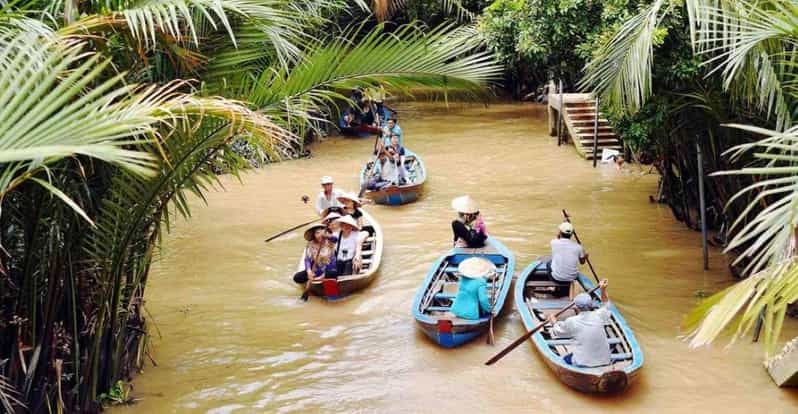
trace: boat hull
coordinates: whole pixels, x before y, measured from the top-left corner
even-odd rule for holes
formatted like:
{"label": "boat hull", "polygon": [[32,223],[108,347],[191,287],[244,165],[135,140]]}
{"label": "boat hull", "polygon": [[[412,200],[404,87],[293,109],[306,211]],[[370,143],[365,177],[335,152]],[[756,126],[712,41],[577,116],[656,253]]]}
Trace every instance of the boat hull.
{"label": "boat hull", "polygon": [[[370,285],[377,276],[382,257],[383,245],[383,232],[380,226],[374,218],[367,212],[363,210],[364,227],[371,226],[374,230],[373,234],[366,239],[363,249],[364,253],[363,256],[364,270],[357,274],[341,276],[336,279],[326,279],[311,282],[309,293],[329,301],[335,301],[348,297],[353,293],[363,289]],[[300,262],[297,268],[299,272],[304,269],[304,262],[300,256]],[[300,287],[304,289],[304,285]]]}
{"label": "boat hull", "polygon": [[[563,360],[564,354],[568,352],[569,339],[562,339],[552,336],[548,325],[531,336],[531,341],[546,364],[563,383],[579,391],[587,393],[619,393],[626,389],[638,379],[643,363],[643,354],[632,331],[614,304],[610,304],[611,322],[607,326],[613,361],[610,366],[590,368],[573,366]],[[521,273],[516,282],[514,296],[520,316],[528,332],[544,320],[546,316],[561,309],[547,304],[567,303],[567,299],[548,299],[541,300],[529,289],[541,289],[547,282],[542,280],[540,275],[546,272],[540,262],[534,262]],[[583,274],[579,274],[577,281],[584,291],[590,290],[594,286],[591,280]]]}
{"label": "boat hull", "polygon": [[494,296],[493,317],[500,317],[508,296],[515,264],[514,256],[505,246],[496,239],[488,238],[485,248],[479,249],[453,248],[436,260],[415,297],[412,310],[415,319],[422,332],[435,343],[445,348],[454,348],[465,344],[484,334],[490,327],[490,315],[485,315],[475,320],[460,319],[448,311],[455,294],[447,292],[447,288],[457,285],[455,273],[459,263],[470,257],[481,257],[494,263],[497,267],[497,278],[489,283],[489,294]]}

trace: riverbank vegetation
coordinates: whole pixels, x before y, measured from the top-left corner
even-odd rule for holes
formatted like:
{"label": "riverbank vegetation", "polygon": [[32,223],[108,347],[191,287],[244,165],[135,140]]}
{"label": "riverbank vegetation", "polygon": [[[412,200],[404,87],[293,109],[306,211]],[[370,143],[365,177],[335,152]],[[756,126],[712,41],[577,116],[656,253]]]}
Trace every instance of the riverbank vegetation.
{"label": "riverbank vegetation", "polygon": [[176,217],[190,217],[188,196],[200,196],[219,185],[214,172],[220,165],[235,174],[246,164],[230,146],[244,140],[273,160],[292,156],[301,149],[301,136],[340,103],[350,88],[378,82],[397,95],[421,88],[483,96],[485,86],[501,71],[490,54],[483,51],[473,29],[452,24],[430,28],[416,22],[394,27],[389,34],[376,22],[338,25],[356,15],[368,15],[368,3],[339,1],[283,2],[253,0],[67,1],[30,1],[0,1],[0,229],[0,410],[35,412],[91,412],[99,410],[101,395],[116,401],[127,394],[125,383],[148,357],[149,332],[144,297],[148,273],[162,236]]}
{"label": "riverbank vegetation", "polygon": [[518,97],[531,92],[550,79],[562,79],[569,89],[596,92],[601,100],[601,107],[635,159],[654,163],[663,178],[657,201],[669,203],[676,217],[692,228],[699,229],[697,148],[704,153],[704,170],[715,175],[707,179],[708,226],[718,232],[717,242],[736,257],[735,274],[751,277],[708,299],[687,321],[695,329],[691,341],[696,346],[710,342],[731,326],[737,338],[749,332],[761,319],[767,355],[774,351],[788,305],[798,300],[798,266],[793,258],[798,194],[796,175],[797,130],[793,127],[796,111],[796,23],[798,15],[793,3],[783,0],[754,3],[743,1],[614,1],[610,2],[527,0],[496,0],[487,9],[480,26],[491,48],[509,69],[505,77],[518,88]]}

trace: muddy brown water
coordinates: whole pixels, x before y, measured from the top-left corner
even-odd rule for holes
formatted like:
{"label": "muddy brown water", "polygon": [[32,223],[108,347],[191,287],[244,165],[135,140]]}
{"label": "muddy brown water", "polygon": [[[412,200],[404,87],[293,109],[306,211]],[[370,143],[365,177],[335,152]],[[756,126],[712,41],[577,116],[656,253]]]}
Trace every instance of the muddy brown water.
{"label": "muddy brown water", "polygon": [[[656,192],[657,176],[641,174],[635,165],[620,172],[609,166],[592,167],[569,146],[558,147],[547,131],[544,106],[500,104],[491,106],[418,104],[399,107],[406,145],[422,156],[430,173],[423,198],[416,203],[400,207],[368,206],[385,231],[385,247],[380,275],[368,289],[336,304],[313,298],[306,304],[298,300],[300,292],[290,279],[304,243],[299,232],[266,244],[264,237],[312,218],[313,212],[299,201],[302,194],[316,195],[320,176],[330,174],[343,189],[356,190],[358,171],[374,140],[333,138],[313,147],[313,158],[278,164],[243,176],[244,185],[224,176],[225,190],[209,194],[207,206],[195,199],[192,220],[178,221],[164,243],[164,249],[147,286],[147,307],[157,327],[152,343],[157,367],[148,366],[134,381],[137,405],[114,410],[152,413],[353,412],[420,413],[491,412],[592,413],[606,412],[769,413],[798,412],[798,392],[775,388],[762,366],[762,349],[746,340],[726,350],[724,340],[709,348],[691,349],[679,338],[681,320],[696,302],[696,291],[714,292],[731,283],[723,256],[711,249],[711,271],[702,271],[700,236],[676,221],[667,207],[648,203],[648,196]],[[599,274],[610,279],[610,295],[634,330],[646,357],[641,379],[622,396],[600,397],[577,393],[556,380],[530,344],[522,346],[490,368],[482,363],[525,331],[511,300],[496,327],[496,346],[487,346],[483,337],[454,351],[437,347],[418,331],[410,310],[415,293],[433,260],[450,246],[451,198],[469,193],[480,201],[490,234],[504,242],[516,254],[517,273],[537,256],[544,254],[561,218],[560,208],[568,208]],[[786,335],[798,335],[796,321],[786,323]]]}

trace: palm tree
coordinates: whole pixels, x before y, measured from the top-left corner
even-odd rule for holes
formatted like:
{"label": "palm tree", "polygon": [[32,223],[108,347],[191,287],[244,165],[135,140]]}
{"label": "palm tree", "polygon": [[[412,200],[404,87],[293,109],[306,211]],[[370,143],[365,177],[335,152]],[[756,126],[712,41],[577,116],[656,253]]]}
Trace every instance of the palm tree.
{"label": "palm tree", "polygon": [[97,397],[121,379],[129,378],[148,352],[143,300],[148,272],[161,235],[175,215],[189,217],[188,196],[201,197],[218,184],[214,168],[220,164],[236,175],[243,162],[229,147],[234,140],[245,139],[276,160],[292,156],[301,144],[297,133],[312,126],[313,114],[347,99],[341,93],[354,86],[379,82],[399,94],[421,89],[484,96],[484,88],[501,70],[475,39],[473,31],[448,25],[430,30],[413,23],[388,34],[355,26],[338,33],[331,21],[347,4],[336,0],[313,2],[275,2],[263,0],[139,0],[39,1],[0,2],[0,207],[0,244],[0,362],[0,373],[17,392],[0,385],[0,403],[26,406],[34,413],[56,407],[70,411],[97,411]]}
{"label": "palm tree", "polygon": [[[777,0],[760,3],[731,0],[720,1],[688,0],[685,6],[688,15],[694,51],[708,69],[708,75],[717,77],[732,101],[760,112],[776,128],[763,128],[750,125],[730,124],[726,126],[747,134],[764,137],[756,141],[736,146],[727,152],[735,161],[746,155],[755,161],[749,167],[715,174],[746,176],[755,180],[730,200],[729,205],[744,196],[749,197],[748,207],[739,214],[731,227],[737,232],[725,250],[742,250],[736,261],[749,260],[746,270],[752,276],[707,299],[687,319],[687,325],[692,327],[691,344],[697,347],[713,341],[734,322],[734,339],[746,334],[762,316],[766,357],[771,354],[777,344],[788,304],[798,301],[798,263],[795,259],[796,226],[798,222],[798,129],[793,127],[798,91],[795,87],[798,74],[796,42],[798,38],[798,10],[790,0]],[[599,94],[610,107],[632,113],[641,107],[651,93],[651,78],[654,34],[663,18],[679,5],[661,0],[656,0],[624,25],[587,66],[582,86]]]}

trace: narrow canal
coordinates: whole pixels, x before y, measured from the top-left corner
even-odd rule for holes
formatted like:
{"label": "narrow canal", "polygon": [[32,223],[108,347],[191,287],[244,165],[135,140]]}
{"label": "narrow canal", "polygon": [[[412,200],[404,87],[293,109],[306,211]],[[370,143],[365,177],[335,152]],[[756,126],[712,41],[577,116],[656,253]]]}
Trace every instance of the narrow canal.
{"label": "narrow canal", "polygon": [[[192,220],[175,224],[148,282],[147,307],[156,325],[153,356],[159,365],[136,378],[134,394],[142,401],[115,412],[360,412],[427,413],[484,412],[593,413],[609,410],[633,413],[666,412],[785,413],[798,411],[798,392],[775,388],[761,364],[761,347],[745,342],[725,350],[725,342],[694,351],[679,339],[681,319],[696,302],[697,291],[714,292],[731,283],[724,260],[717,250],[711,250],[711,271],[702,271],[699,235],[675,221],[667,207],[648,203],[648,195],[656,192],[657,176],[641,174],[636,165],[619,172],[609,165],[594,169],[569,146],[558,147],[546,130],[545,107],[532,105],[452,106],[447,110],[441,104],[399,106],[406,146],[423,156],[429,172],[425,195],[419,202],[397,208],[367,206],[386,232],[381,273],[371,287],[345,301],[329,304],[314,298],[304,304],[291,278],[304,242],[299,233],[265,244],[264,237],[314,217],[311,209],[300,202],[301,194],[316,195],[320,175],[332,175],[341,188],[356,190],[359,169],[374,141],[332,138],[313,148],[313,158],[280,164],[243,176],[244,186],[225,176],[226,191],[209,194],[207,207],[195,199]],[[557,381],[530,345],[523,345],[491,368],[482,363],[524,331],[511,302],[496,328],[496,346],[486,346],[484,338],[456,350],[439,349],[418,331],[410,312],[413,297],[433,260],[450,246],[451,198],[468,193],[480,201],[490,234],[504,242],[515,254],[519,271],[537,256],[546,254],[563,209],[567,207],[600,275],[610,280],[610,293],[641,342],[646,360],[641,380],[622,396],[600,397],[579,394]],[[784,334],[798,335],[796,321],[788,321]]]}

